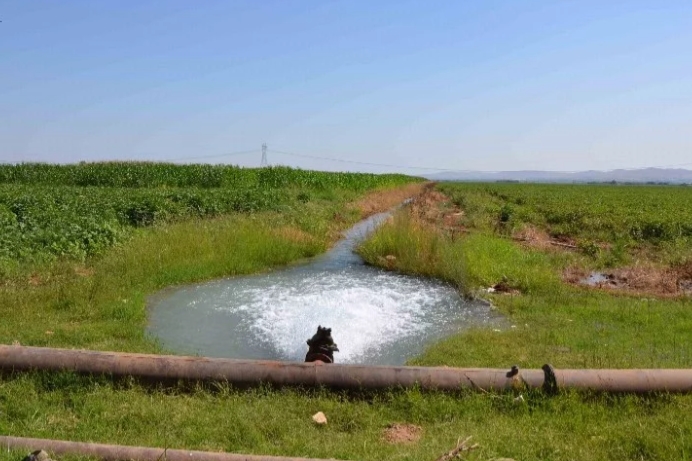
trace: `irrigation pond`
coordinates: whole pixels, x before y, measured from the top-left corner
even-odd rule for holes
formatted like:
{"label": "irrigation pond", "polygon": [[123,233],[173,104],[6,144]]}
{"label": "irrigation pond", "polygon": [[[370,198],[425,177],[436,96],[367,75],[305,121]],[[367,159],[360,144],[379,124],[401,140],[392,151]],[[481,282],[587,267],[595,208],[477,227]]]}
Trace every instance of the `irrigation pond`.
{"label": "irrigation pond", "polygon": [[421,352],[426,344],[469,327],[491,325],[502,321],[486,302],[463,299],[453,287],[439,281],[393,273],[366,265],[354,251],[359,242],[388,217],[390,213],[381,213],[362,221],[346,232],[343,238],[328,252],[301,264],[264,274],[223,279],[205,283],[168,289],[154,296],[150,302],[149,334],[157,338],[165,349],[178,353],[216,357],[302,361],[307,350],[306,340],[314,334],[318,325],[331,327],[340,351],[334,355],[337,362],[346,363],[400,365]]}

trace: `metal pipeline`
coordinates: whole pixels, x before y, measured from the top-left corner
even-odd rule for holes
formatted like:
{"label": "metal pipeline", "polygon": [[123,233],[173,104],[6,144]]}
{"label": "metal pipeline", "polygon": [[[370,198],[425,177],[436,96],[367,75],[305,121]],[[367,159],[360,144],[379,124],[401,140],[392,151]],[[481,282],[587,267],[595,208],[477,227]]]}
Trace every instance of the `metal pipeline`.
{"label": "metal pipeline", "polygon": [[[416,386],[426,389],[453,390],[466,387],[477,387],[485,389],[508,389],[520,384],[519,375],[500,369],[468,369],[437,367],[398,367],[289,362],[225,359],[216,358],[138,354],[16,346],[0,346],[0,369],[10,371],[33,370],[66,370],[82,373],[138,377],[146,380],[161,381],[181,380],[226,382],[241,386],[254,385],[263,383],[281,386],[322,386],[346,389],[374,389],[396,387],[410,388]],[[544,373],[539,370],[524,370],[520,378],[534,386],[542,386]]]}
{"label": "metal pipeline", "polygon": [[0,436],[0,446],[6,449],[17,449],[36,450],[41,449],[47,452],[60,455],[65,454],[74,454],[95,457],[105,461],[159,461],[163,460],[170,461],[327,461],[323,459],[250,455],[219,452],[208,452],[129,446],[74,442],[46,439]]}
{"label": "metal pipeline", "polygon": [[147,380],[158,381],[178,380],[212,382],[226,382],[240,386],[250,386],[262,383],[280,386],[321,386],[344,389],[379,389],[396,387],[405,388],[418,387],[424,389],[452,391],[467,388],[489,390],[505,390],[515,388],[541,388],[549,392],[564,388],[640,393],[657,391],[678,392],[692,392],[692,369],[648,369],[556,370],[548,364],[541,369],[505,369],[429,367],[375,366],[245,360],[179,356],[168,356],[0,345],[0,370],[12,371],[33,370],[66,370],[81,373],[136,377]]}
{"label": "metal pipeline", "polygon": [[609,370],[591,370],[586,369],[582,370],[555,370],[557,388],[565,388],[587,390],[596,390],[610,392],[617,392],[640,393],[660,391],[667,392],[677,392],[681,393],[692,392],[692,370],[686,369],[631,369]]}

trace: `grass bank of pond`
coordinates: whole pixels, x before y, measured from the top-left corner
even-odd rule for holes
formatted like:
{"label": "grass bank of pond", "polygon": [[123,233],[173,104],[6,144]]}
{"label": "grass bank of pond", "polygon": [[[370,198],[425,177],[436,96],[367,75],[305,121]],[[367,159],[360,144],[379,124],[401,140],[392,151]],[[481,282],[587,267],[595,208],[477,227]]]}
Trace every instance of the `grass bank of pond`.
{"label": "grass bank of pond", "polygon": [[[445,279],[467,293],[486,297],[510,320],[511,327],[501,330],[478,330],[451,337],[430,347],[413,363],[423,365],[498,367],[516,364],[525,368],[537,368],[546,363],[562,368],[688,368],[692,366],[692,299],[688,296],[658,296],[654,293],[635,293],[575,286],[562,280],[565,268],[603,264],[601,255],[575,249],[539,248],[516,241],[502,217],[504,203],[465,210],[466,191],[480,203],[479,197],[494,185],[446,185],[441,188],[448,196],[434,192],[378,230],[360,247],[360,253],[368,262],[393,270]],[[568,392],[553,399],[535,395],[528,398],[529,415],[523,423],[524,437],[515,439],[515,459],[688,459],[692,453],[692,419],[686,417],[692,408],[692,396],[661,395],[648,397],[575,395]],[[512,419],[496,418],[497,405],[505,397],[485,396],[489,421],[477,422],[473,412],[458,419],[477,428],[493,425],[498,434],[508,431],[519,421]],[[533,186],[513,185],[515,194],[530,195]],[[602,187],[583,186],[578,195],[597,194]],[[570,236],[589,235],[583,222]],[[650,253],[656,244],[671,248],[664,242],[644,242]],[[686,237],[673,242],[688,252]],[[508,412],[515,413],[523,404],[505,405]],[[492,446],[507,443],[507,439],[499,435]],[[539,444],[530,434],[537,432],[543,435]],[[633,252],[627,258],[641,257],[641,252]],[[635,192],[645,196],[648,190],[639,188]],[[660,188],[652,188],[650,193],[661,194]],[[637,208],[636,201],[630,201],[630,208]],[[536,213],[536,209],[527,209],[525,214]],[[673,219],[668,217],[670,228],[674,227]],[[655,221],[656,215],[643,217]],[[550,186],[560,193],[560,186]],[[565,186],[568,191],[579,186]]]}

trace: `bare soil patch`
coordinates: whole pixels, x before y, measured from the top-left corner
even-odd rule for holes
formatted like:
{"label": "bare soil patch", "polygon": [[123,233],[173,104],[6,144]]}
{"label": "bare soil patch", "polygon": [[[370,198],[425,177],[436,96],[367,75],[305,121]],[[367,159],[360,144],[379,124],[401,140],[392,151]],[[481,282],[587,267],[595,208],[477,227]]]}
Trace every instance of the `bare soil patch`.
{"label": "bare soil patch", "polygon": [[449,197],[434,188],[434,183],[426,184],[425,190],[422,193],[411,205],[411,215],[416,219],[422,222],[433,226],[438,229],[448,233],[453,238],[460,234],[468,231],[462,223],[464,212],[456,205],[451,201]]}
{"label": "bare soil patch", "polygon": [[543,250],[564,251],[574,250],[578,248],[576,241],[565,236],[559,237],[552,237],[547,232],[532,225],[526,225],[512,235],[513,239],[522,243],[529,247]]}
{"label": "bare soil patch", "polygon": [[394,444],[405,444],[418,442],[422,435],[423,430],[422,427],[410,424],[401,424],[395,423],[390,425],[385,429],[384,429],[382,437],[387,443]]}
{"label": "bare soil patch", "polygon": [[[637,295],[668,296],[692,295],[692,261],[680,265],[669,267],[647,261],[646,254],[640,253],[643,262],[635,265],[593,272],[578,266],[568,267],[562,274],[563,280],[570,284],[608,290]],[[577,242],[569,238],[558,238],[551,236],[545,231],[531,225],[527,225],[512,235],[513,239],[529,247],[545,251],[572,251],[580,249]],[[609,244],[599,243],[600,249],[607,249]]]}
{"label": "bare soil patch", "polygon": [[[567,268],[563,274],[563,279],[569,283],[582,286],[590,286],[594,288],[625,292],[631,294],[638,294],[660,296],[671,296],[692,295],[692,261],[672,267],[665,267],[646,262],[633,266],[612,269],[593,273],[582,268],[576,267]],[[591,283],[585,283],[590,276],[597,281]]]}
{"label": "bare soil patch", "polygon": [[375,191],[368,194],[353,205],[356,209],[360,211],[362,219],[368,217],[374,214],[387,211],[400,204],[408,198],[412,198],[420,196],[425,188],[429,187],[433,183],[426,182],[407,185],[407,186],[390,189],[384,189]]}

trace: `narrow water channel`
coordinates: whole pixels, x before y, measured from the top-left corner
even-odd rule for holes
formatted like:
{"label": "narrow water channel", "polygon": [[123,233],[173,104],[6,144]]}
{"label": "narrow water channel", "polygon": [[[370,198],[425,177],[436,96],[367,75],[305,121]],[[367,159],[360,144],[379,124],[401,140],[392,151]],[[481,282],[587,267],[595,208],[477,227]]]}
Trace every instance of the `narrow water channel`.
{"label": "narrow water channel", "polygon": [[426,344],[469,327],[489,325],[500,320],[486,303],[464,300],[452,287],[438,281],[397,274],[365,265],[354,249],[371,231],[388,217],[390,213],[381,213],[361,222],[345,233],[344,238],[330,251],[305,263],[265,274],[224,279],[166,290],[153,297],[150,303],[150,320],[148,333],[158,339],[164,348],[179,353],[216,357],[302,361],[307,351],[306,340],[313,335],[319,325],[332,327],[332,335],[340,350],[335,355],[336,363],[353,363],[399,365],[422,351]]}

